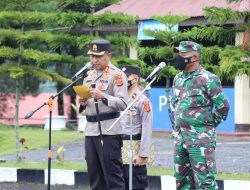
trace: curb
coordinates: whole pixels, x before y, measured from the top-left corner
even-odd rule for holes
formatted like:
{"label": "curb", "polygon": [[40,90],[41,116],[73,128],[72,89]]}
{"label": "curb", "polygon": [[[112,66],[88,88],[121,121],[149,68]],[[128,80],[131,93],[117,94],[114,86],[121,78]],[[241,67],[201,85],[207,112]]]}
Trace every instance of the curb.
{"label": "curb", "polygon": [[[30,169],[14,168],[10,168],[0,167],[0,182],[25,182],[43,184],[47,184],[47,175],[48,169]],[[66,185],[88,185],[88,176],[87,172],[73,170],[51,169],[51,185],[59,184]],[[175,179],[173,176],[148,176],[149,182],[149,186],[148,190],[176,190]],[[220,190],[234,190],[236,189],[245,190],[249,189],[250,185],[250,181],[228,180],[217,180],[218,185]]]}

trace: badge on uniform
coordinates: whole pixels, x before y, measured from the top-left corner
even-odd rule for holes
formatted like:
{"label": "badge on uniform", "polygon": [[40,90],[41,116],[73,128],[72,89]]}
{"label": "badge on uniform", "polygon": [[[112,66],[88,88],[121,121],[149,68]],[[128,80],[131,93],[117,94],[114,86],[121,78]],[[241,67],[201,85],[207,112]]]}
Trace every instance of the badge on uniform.
{"label": "badge on uniform", "polygon": [[110,75],[109,68],[110,67],[106,67],[103,72],[102,78],[104,79],[108,79]]}
{"label": "badge on uniform", "polygon": [[102,83],[101,82],[98,86],[98,88],[99,90],[104,91],[107,89],[105,85]]}
{"label": "badge on uniform", "polygon": [[144,102],[144,111],[146,112],[150,112],[151,111],[151,107],[149,102]]}
{"label": "badge on uniform", "polygon": [[95,71],[93,70],[92,72],[91,70],[88,74],[87,79],[93,79],[94,75],[95,75]]}
{"label": "badge on uniform", "polygon": [[120,74],[115,74],[115,82],[116,86],[122,86],[123,85],[122,74],[118,73]]}

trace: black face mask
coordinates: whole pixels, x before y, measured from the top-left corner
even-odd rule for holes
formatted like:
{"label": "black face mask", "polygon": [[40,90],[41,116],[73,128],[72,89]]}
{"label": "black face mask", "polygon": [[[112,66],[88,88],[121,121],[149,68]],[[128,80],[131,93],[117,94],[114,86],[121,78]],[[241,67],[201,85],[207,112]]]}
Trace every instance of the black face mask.
{"label": "black face mask", "polygon": [[128,80],[127,86],[128,84],[127,88],[128,86],[128,90],[133,84],[132,83],[132,80]]}
{"label": "black face mask", "polygon": [[184,70],[186,66],[188,63],[192,63],[191,59],[192,57],[193,56],[189,57],[185,57],[185,58],[179,55],[178,54],[176,61],[176,67],[180,70]]}

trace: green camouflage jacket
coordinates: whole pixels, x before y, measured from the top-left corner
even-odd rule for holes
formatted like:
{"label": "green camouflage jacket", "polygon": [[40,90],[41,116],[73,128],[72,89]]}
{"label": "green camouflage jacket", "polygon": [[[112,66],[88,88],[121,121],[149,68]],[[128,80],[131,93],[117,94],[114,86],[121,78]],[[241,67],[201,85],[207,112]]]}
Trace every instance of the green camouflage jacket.
{"label": "green camouflage jacket", "polygon": [[228,100],[224,94],[219,78],[215,75],[205,70],[200,66],[199,66],[197,70],[191,73],[182,72],[177,75],[174,79],[173,86],[173,93],[172,104],[174,109],[175,123],[175,132],[184,132],[188,135],[189,133],[192,138],[200,139],[200,136],[208,137],[207,140],[211,141],[211,139],[215,134],[215,127],[221,122],[226,119],[229,109],[229,104]]}

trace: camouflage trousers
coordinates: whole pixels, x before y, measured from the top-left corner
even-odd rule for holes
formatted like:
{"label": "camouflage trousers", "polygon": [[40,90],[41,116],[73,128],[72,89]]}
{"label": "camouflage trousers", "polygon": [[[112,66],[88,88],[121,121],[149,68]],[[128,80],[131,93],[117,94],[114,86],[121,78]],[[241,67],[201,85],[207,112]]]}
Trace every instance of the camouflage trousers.
{"label": "camouflage trousers", "polygon": [[175,142],[174,155],[175,171],[176,185],[176,189],[179,190],[217,190],[218,188],[216,181],[214,176],[216,172],[214,153],[215,147],[215,143],[211,143],[197,144],[187,145],[180,139],[176,138]]}

